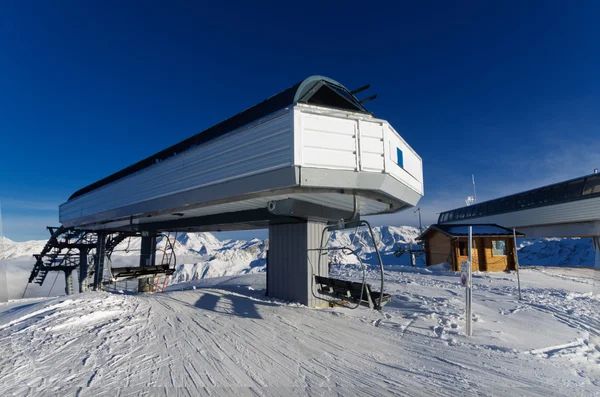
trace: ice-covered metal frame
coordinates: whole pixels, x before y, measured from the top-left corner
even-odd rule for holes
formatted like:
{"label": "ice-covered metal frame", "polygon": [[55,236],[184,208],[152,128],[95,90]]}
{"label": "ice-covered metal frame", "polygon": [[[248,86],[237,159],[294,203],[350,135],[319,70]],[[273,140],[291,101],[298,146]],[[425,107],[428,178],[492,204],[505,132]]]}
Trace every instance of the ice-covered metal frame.
{"label": "ice-covered metal frame", "polygon": [[[229,230],[259,227],[301,219],[333,220],[357,212],[362,215],[389,213],[416,205],[423,194],[422,160],[400,136],[387,121],[374,117],[343,87],[331,79],[314,76],[220,124],[77,192],[65,203],[60,206],[60,221],[65,226],[97,230]],[[260,112],[248,113],[261,106],[268,111],[287,101],[292,103],[261,117]],[[214,128],[224,124],[235,127],[229,130]],[[236,127],[245,120],[250,122]],[[287,99],[280,96],[287,92]]]}

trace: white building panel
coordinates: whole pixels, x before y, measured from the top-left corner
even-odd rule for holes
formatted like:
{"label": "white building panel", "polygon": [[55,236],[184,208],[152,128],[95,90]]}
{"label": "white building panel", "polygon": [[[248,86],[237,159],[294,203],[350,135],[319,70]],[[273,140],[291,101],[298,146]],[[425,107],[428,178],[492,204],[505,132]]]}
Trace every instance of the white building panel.
{"label": "white building panel", "polygon": [[385,152],[383,134],[383,122],[372,122],[363,120],[359,120],[358,123],[359,138],[360,160],[361,170],[369,172],[384,172],[385,168],[384,161],[384,156]]}
{"label": "white building panel", "polygon": [[423,183],[422,160],[414,151],[388,123],[385,129],[385,139],[388,143],[387,152],[386,171],[390,173],[394,177],[422,195],[423,193]]}
{"label": "white building panel", "polygon": [[302,161],[301,166],[310,167],[349,170],[356,170],[357,165],[356,150],[356,121],[342,118],[302,112],[301,125],[301,129],[296,131],[296,134],[302,134]]}
{"label": "white building panel", "polygon": [[[295,123],[296,134],[295,145],[302,145],[301,149],[296,148],[295,164],[305,167],[348,170],[358,170],[368,172],[386,172],[419,194],[423,195],[423,185],[422,160],[386,121],[355,113],[336,110],[315,109],[301,106],[296,112]],[[399,159],[399,150],[401,154]]]}

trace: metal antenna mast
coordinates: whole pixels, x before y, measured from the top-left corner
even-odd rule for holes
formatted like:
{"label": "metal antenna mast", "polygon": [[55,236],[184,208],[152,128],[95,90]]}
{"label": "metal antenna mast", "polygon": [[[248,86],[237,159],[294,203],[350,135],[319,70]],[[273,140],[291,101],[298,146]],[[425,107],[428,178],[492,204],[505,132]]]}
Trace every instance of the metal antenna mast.
{"label": "metal antenna mast", "polygon": [[423,231],[422,230],[421,214],[421,210],[419,206],[417,209],[412,212],[415,214],[418,212],[419,226],[419,232]]}

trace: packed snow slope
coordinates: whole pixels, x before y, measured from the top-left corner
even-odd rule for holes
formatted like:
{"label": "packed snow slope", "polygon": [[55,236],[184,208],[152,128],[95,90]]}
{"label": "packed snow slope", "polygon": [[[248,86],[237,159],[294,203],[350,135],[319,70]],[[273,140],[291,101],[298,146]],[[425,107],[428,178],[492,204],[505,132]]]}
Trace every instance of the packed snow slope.
{"label": "packed snow slope", "polygon": [[[315,309],[267,299],[264,295],[264,273],[206,279],[170,286],[167,292],[150,295],[107,293],[89,293],[59,298],[22,300],[0,305],[0,395],[57,395],[102,396],[150,394],[155,395],[354,395],[382,395],[587,396],[600,394],[600,347],[596,344],[600,329],[598,281],[592,269],[528,269],[522,271],[523,300],[518,302],[515,275],[502,273],[474,275],[474,337],[464,335],[464,291],[456,274],[396,267],[387,271],[386,287],[394,298],[381,313],[362,308],[353,310],[343,308]],[[339,277],[356,277],[354,266],[341,266],[333,270]],[[376,285],[375,273],[369,273],[369,281]]]}

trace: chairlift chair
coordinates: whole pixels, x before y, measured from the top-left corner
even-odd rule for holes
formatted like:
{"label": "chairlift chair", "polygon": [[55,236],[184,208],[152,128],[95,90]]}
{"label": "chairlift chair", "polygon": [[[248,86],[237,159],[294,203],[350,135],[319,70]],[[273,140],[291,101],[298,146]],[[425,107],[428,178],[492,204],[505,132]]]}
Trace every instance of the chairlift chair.
{"label": "chairlift chair", "polygon": [[[334,298],[336,300],[328,300],[313,294],[316,298],[335,304],[340,304],[349,308],[354,309],[360,306],[366,306],[372,309],[378,310],[382,310],[383,306],[391,300],[391,295],[384,293],[384,270],[381,257],[373,232],[371,225],[365,220],[355,221],[357,222],[344,223],[343,221],[338,224],[325,227],[322,233],[320,248],[308,250],[310,251],[319,251],[319,256],[318,269],[321,269],[321,257],[328,254],[332,251],[339,251],[356,256],[362,268],[363,274],[362,282],[356,282],[326,277],[315,274],[313,280],[318,286],[318,293]],[[349,247],[329,247],[330,235],[325,243],[325,233],[347,229],[356,228],[357,231],[362,226],[366,226],[373,242],[379,263],[381,282],[380,287],[380,291],[374,291],[371,285],[366,282],[366,267],[359,256],[356,251]],[[343,305],[343,302],[353,303],[354,306]]]}
{"label": "chairlift chair", "polygon": [[[163,253],[161,264],[150,266],[124,267],[112,267],[110,258],[112,251],[107,254],[108,262],[108,268],[111,279],[110,282],[115,282],[131,280],[151,277],[162,276],[166,277],[171,275],[175,272],[176,258],[174,250],[177,233],[175,233],[174,241],[172,244],[170,237],[170,233],[167,235],[163,234],[167,241]],[[167,253],[168,249],[172,252]],[[171,264],[171,259],[174,262]]]}

